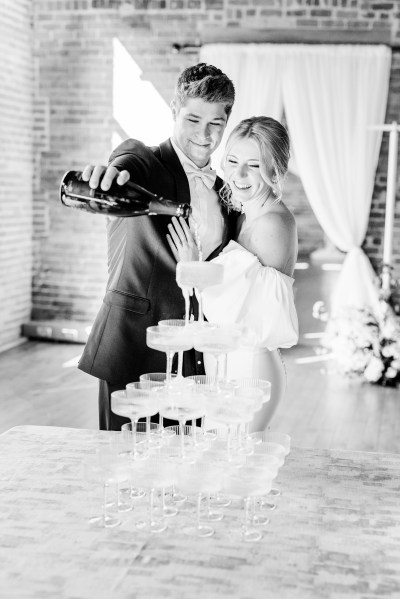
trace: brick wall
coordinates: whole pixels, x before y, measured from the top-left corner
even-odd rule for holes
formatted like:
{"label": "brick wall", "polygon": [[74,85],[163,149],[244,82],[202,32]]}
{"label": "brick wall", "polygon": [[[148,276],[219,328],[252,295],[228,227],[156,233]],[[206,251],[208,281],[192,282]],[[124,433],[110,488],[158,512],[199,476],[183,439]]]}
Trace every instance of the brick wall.
{"label": "brick wall", "polygon": [[[385,216],[386,187],[389,143],[389,133],[383,134],[383,136],[371,208],[369,224],[363,247],[377,272],[382,267],[383,244],[383,235]],[[390,123],[394,121],[400,122],[400,51],[395,51],[392,56],[392,64],[390,86],[390,91],[385,122]],[[393,277],[400,281],[400,181],[400,166],[398,161],[398,173],[395,212],[393,240]],[[394,292],[394,297],[397,304],[397,308],[400,313],[400,286]]]}
{"label": "brick wall", "polygon": [[[115,118],[113,106],[113,56],[116,38],[132,62],[131,69],[138,69],[140,80],[150,82],[157,94],[168,103],[172,95],[174,81],[183,68],[198,61],[198,50],[184,45],[221,41],[242,42],[373,43],[400,44],[398,2],[361,0],[216,0],[34,0],[35,135],[33,318],[66,318],[92,320],[102,298],[106,276],[105,224],[102,217],[76,213],[60,206],[58,199],[58,184],[63,171],[72,168],[80,168],[87,162],[97,163],[105,161],[117,137],[135,136],[135,127]],[[289,205],[295,205],[300,227],[300,252],[306,255],[323,244],[323,234],[311,211],[298,178],[290,175],[286,191]],[[369,228],[365,248],[378,265],[382,250],[384,184],[387,160],[387,141],[382,146]],[[388,118],[398,118],[398,94],[400,82],[399,55],[395,52],[393,62]],[[396,273],[399,277],[400,249],[396,248]],[[184,46],[180,53],[171,52],[172,44]]]}
{"label": "brick wall", "polygon": [[112,118],[112,36],[117,34],[117,17],[93,10],[85,11],[76,10],[75,6],[85,5],[77,2],[35,2],[35,60],[38,66],[37,75],[35,126],[34,233],[33,305],[32,319],[72,319],[83,320],[97,311],[106,278],[105,222],[103,217],[94,218],[62,207],[59,200],[59,182],[65,170],[81,168],[88,160],[97,163],[106,161],[111,146]]}
{"label": "brick wall", "polygon": [[0,52],[2,59],[0,74],[0,140],[2,151],[0,166],[0,347],[4,349],[12,346],[19,342],[21,324],[29,319],[31,307],[32,183],[32,95],[33,75],[32,52],[32,20],[30,0],[3,0],[0,4]]}

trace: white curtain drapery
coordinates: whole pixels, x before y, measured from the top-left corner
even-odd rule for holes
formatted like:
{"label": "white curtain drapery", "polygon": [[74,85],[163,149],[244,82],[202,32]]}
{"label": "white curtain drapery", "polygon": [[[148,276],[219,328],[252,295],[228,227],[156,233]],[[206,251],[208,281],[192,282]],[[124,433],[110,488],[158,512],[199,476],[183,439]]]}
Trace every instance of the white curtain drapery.
{"label": "white curtain drapery", "polygon": [[282,79],[283,99],[287,121],[298,171],[308,198],[316,216],[328,238],[341,250],[347,252],[335,291],[331,299],[331,311],[333,315],[348,305],[358,308],[367,307],[379,316],[379,301],[377,288],[374,282],[375,275],[367,257],[360,248],[367,230],[376,169],[382,135],[378,132],[371,130],[369,126],[384,123],[389,82],[391,55],[390,49],[384,46],[345,46],[298,46],[287,49],[287,60]]}
{"label": "white curtain drapery", "polygon": [[280,45],[272,44],[209,44],[201,47],[200,60],[216,66],[229,76],[234,83],[236,95],[235,103],[221,144],[214,154],[212,159],[214,168],[222,175],[220,165],[223,154],[223,149],[230,132],[242,119],[263,114],[270,116],[279,120],[282,116],[283,111],[281,77],[285,51]]}
{"label": "white curtain drapery", "polygon": [[237,93],[237,104],[232,114],[229,130],[242,118],[263,114],[279,119],[284,109],[291,138],[292,147],[298,172],[311,205],[325,233],[338,248],[347,253],[331,303],[332,315],[346,306],[367,307],[379,316],[378,291],[374,282],[375,275],[368,259],[360,248],[367,230],[374,181],[382,133],[369,127],[384,123],[388,92],[391,60],[391,48],[380,45],[233,44],[212,44],[202,48],[201,59],[222,69],[233,79]]}

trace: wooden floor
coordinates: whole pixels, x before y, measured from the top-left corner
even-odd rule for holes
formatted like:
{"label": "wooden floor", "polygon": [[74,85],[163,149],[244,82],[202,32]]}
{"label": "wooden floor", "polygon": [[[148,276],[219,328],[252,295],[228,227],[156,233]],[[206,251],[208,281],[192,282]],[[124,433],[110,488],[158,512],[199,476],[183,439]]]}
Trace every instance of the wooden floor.
{"label": "wooden floor", "polygon": [[[318,299],[326,299],[336,274],[332,272],[316,272],[313,268],[296,273],[296,298],[300,319],[300,341],[297,347],[283,352],[288,374],[288,387],[285,401],[279,406],[270,428],[290,433],[294,445],[305,447],[332,448],[400,453],[400,391],[349,380],[338,373],[334,362],[321,352],[318,335],[323,328],[323,324],[311,318],[312,303]],[[97,428],[97,380],[79,371],[76,365],[83,346],[78,344],[40,341],[30,341],[0,355],[0,432],[21,424],[49,425],[82,428]]]}

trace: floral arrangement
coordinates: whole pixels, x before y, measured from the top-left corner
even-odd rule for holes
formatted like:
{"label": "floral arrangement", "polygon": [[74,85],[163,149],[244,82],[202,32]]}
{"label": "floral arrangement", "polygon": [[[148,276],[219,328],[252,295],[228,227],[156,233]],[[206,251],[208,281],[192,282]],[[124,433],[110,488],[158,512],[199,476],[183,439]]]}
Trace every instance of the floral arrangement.
{"label": "floral arrangement", "polygon": [[343,312],[335,314],[328,323],[324,345],[332,351],[341,370],[347,375],[358,376],[369,382],[387,386],[397,386],[400,382],[400,317],[396,315],[388,301],[381,299],[382,316],[379,321],[369,310],[357,308],[346,308]]}

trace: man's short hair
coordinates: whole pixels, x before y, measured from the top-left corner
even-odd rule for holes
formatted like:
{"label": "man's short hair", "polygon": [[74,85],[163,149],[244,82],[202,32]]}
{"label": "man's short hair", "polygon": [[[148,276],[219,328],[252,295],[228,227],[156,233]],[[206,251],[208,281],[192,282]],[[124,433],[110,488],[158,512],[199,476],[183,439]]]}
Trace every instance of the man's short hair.
{"label": "man's short hair", "polygon": [[217,103],[221,103],[225,105],[225,111],[228,117],[230,115],[235,98],[235,89],[233,83],[228,76],[215,66],[204,63],[197,63],[199,64],[186,68],[180,75],[176,84],[174,101],[178,109],[185,104],[186,98],[200,98],[208,102]]}

